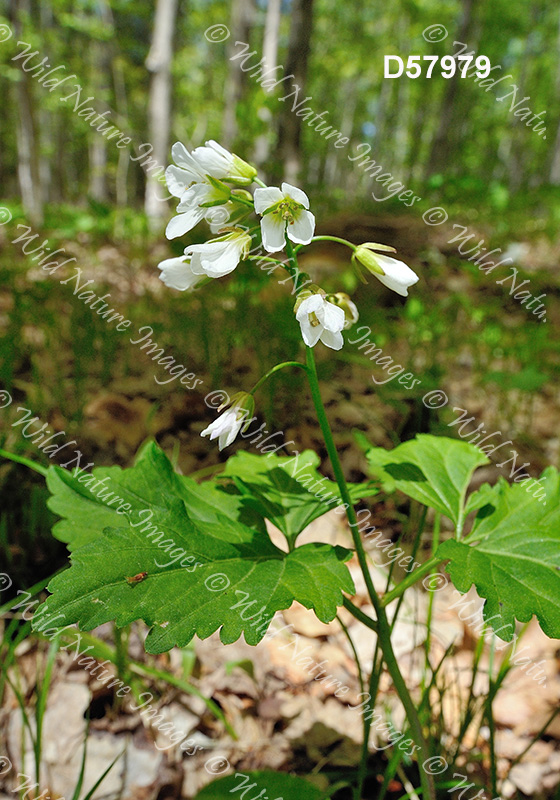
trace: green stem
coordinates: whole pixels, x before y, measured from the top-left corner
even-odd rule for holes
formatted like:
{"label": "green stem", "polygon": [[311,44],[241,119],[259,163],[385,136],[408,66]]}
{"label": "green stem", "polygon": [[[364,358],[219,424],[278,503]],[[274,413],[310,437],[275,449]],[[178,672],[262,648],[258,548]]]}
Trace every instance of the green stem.
{"label": "green stem", "polygon": [[252,209],[254,209],[254,202],[235,194],[231,194],[231,200],[237,202],[241,203],[251,208]]}
{"label": "green stem", "polygon": [[[400,671],[391,640],[391,628],[383,606],[373,584],[365,552],[358,528],[358,523],[334,441],[320,392],[315,361],[312,348],[307,347],[306,360],[311,393],[329,457],[346,511],[358,559],[369,595],[377,615],[377,630],[384,659],[396,690],[403,705],[423,762],[429,758],[429,751],[423,735],[421,724],[413,701]],[[420,768],[420,776],[423,792],[423,797],[432,800],[436,798],[433,776],[428,774],[424,769]]]}
{"label": "green stem", "polygon": [[258,184],[259,186],[263,188],[267,188],[267,184],[266,184],[257,177],[254,178],[254,183]]}
{"label": "green stem", "polygon": [[409,574],[409,576],[402,581],[390,592],[384,595],[381,601],[381,605],[385,607],[396,598],[402,595],[409,587],[413,585],[431,571],[432,571],[433,567],[440,563],[443,559],[433,556],[420,567]]}
{"label": "green stem", "polygon": [[[324,235],[320,236],[314,236],[309,244],[320,241],[330,241],[339,243],[347,246],[354,251],[356,250],[356,245],[345,239],[339,237]],[[295,249],[296,254],[303,247],[309,245],[305,245],[299,244]]]}
{"label": "green stem", "polygon": [[261,377],[250,391],[249,394],[254,394],[261,385],[271,376],[276,372],[286,367],[298,367],[307,372],[307,367],[303,363],[296,361],[286,361],[288,362],[283,362],[270,369],[265,375]]}
{"label": "green stem", "polygon": [[2,456],[13,462],[24,465],[40,474],[44,477],[46,477],[48,473],[48,469],[39,464],[36,463],[30,459],[20,456],[18,456],[8,451],[0,449],[0,456]]}
{"label": "green stem", "polygon": [[[427,619],[426,625],[425,656],[425,669],[422,678],[421,688],[423,692],[425,688],[424,680],[428,670],[431,669],[430,657],[431,643],[431,628],[433,616],[433,611],[435,591],[430,591],[429,595]],[[441,521],[441,513],[436,511],[433,528],[432,545],[432,555],[436,553],[439,546]],[[435,574],[435,567],[432,573]]]}
{"label": "green stem", "polygon": [[343,596],[343,605],[355,618],[367,627],[376,632],[378,629],[376,621],[371,618],[363,612],[356,606],[347,597]]}

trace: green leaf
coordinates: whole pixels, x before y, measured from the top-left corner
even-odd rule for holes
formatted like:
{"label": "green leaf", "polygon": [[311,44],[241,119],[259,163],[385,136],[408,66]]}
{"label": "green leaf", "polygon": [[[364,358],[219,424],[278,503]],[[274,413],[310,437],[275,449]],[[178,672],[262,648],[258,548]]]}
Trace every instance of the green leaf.
{"label": "green leaf", "polygon": [[540,479],[546,494],[544,502],[534,497],[537,489],[528,482],[510,485],[503,478],[493,487],[483,486],[480,491],[484,504],[479,510],[471,532],[464,541],[445,541],[436,552],[441,559],[451,559],[447,569],[454,584],[459,591],[467,592],[474,583],[479,595],[485,599],[484,617],[503,640],[510,641],[513,637],[515,621],[528,622],[535,614],[545,634],[553,638],[560,638],[560,481],[557,470],[549,466]]}
{"label": "green leaf", "polygon": [[131,469],[112,471],[133,507],[130,513],[117,515],[118,527],[105,525],[105,511],[86,499],[96,513],[86,521],[82,483],[79,494],[64,494],[65,532],[71,531],[74,541],[82,539],[81,525],[86,524],[89,543],[74,549],[71,568],[53,578],[48,588],[53,594],[35,615],[43,629],[48,620],[60,626],[76,623],[86,631],[113,619],[121,627],[141,618],[152,628],[145,642],[148,652],[162,652],[176,645],[185,646],[195,634],[204,639],[219,629],[222,642],[231,643],[244,633],[247,643],[255,644],[262,639],[275,612],[290,607],[295,599],[314,611],[324,623],[334,619],[344,591],[352,594],[356,591],[345,564],[352,552],[339,547],[313,543],[287,553],[274,546],[267,535],[238,521],[227,507],[217,506],[214,491],[202,497],[195,484],[175,474],[166,456],[151,443]]}
{"label": "green leaf", "polygon": [[227,797],[235,796],[242,797],[243,792],[250,788],[251,797],[258,797],[265,789],[265,795],[272,800],[323,800],[325,793],[307,781],[299,777],[284,773],[269,771],[254,771],[243,773],[236,773],[212,782],[202,789],[196,796],[195,800],[222,800]]}
{"label": "green leaf", "polygon": [[[139,453],[136,459],[136,470],[124,470],[117,466],[96,468],[90,473],[66,470],[56,466],[50,466],[47,476],[47,485],[52,495],[48,502],[48,507],[64,519],[54,524],[53,536],[68,544],[70,551],[80,547],[96,538],[104,528],[121,526],[123,522],[123,513],[117,513],[119,508],[124,511],[124,503],[129,503],[134,509],[138,496],[138,486],[142,484],[142,497],[147,501],[146,505],[159,505],[162,493],[179,494],[188,506],[190,516],[200,520],[218,522],[224,513],[234,518],[241,517],[244,522],[264,533],[266,529],[263,518],[250,509],[246,508],[242,497],[210,481],[199,485],[192,479],[175,473],[163,451],[149,443]],[[153,482],[152,476],[155,471],[159,477]]]}
{"label": "green leaf", "polygon": [[372,447],[365,452],[372,474],[379,478],[387,492],[391,492],[397,489],[414,499],[446,515],[458,526],[463,521],[465,496],[474,471],[478,467],[489,462],[484,453],[475,446],[463,441],[420,433],[414,440],[408,441],[389,451],[379,447]]}
{"label": "green leaf", "polygon": [[[292,544],[300,533],[313,521],[342,503],[338,484],[320,475],[317,470],[320,460],[315,452],[308,450],[293,457],[279,457],[273,454],[262,456],[247,453],[243,451],[236,453],[228,462],[223,475],[233,478],[236,485],[245,497],[247,506],[271,522],[282,531]],[[370,483],[348,484],[352,502],[376,493]]]}

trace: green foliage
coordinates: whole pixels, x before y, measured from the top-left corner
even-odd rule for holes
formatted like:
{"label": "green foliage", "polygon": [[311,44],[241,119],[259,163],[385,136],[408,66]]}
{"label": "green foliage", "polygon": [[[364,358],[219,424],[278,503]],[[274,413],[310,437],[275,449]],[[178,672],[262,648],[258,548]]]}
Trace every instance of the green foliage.
{"label": "green foliage", "polygon": [[405,442],[389,452],[382,448],[372,447],[366,451],[366,455],[371,471],[381,482],[386,491],[391,492],[397,489],[424,504],[446,515],[458,526],[463,519],[466,492],[475,469],[488,462],[487,457],[475,446],[468,443],[445,437],[437,437],[421,433],[412,441]]}
{"label": "green foliage", "polygon": [[99,509],[85,495],[90,484],[94,492],[98,475],[87,476],[81,486],[70,485],[58,468],[48,480],[56,493],[53,504],[66,518],[57,534],[74,543],[90,541],[74,550],[71,568],[53,579],[48,588],[54,595],[43,605],[42,620],[56,620],[57,625],[76,623],[86,631],[112,619],[121,627],[141,618],[152,628],[146,640],[147,652],[162,652],[176,645],[185,646],[196,633],[202,639],[218,630],[223,643],[235,642],[243,632],[249,644],[260,642],[275,612],[289,607],[297,599],[326,623],[335,617],[343,592],[354,593],[354,587],[345,564],[351,551],[323,544],[309,544],[287,554],[275,547],[262,529],[251,528],[238,520],[243,514],[235,498],[222,503],[213,490],[206,492],[191,481],[175,474],[169,461],[156,445],[150,444],[143,451],[132,469],[95,470],[114,480],[111,490],[133,507],[129,510],[122,504],[110,520],[107,509]]}
{"label": "green foliage", "polygon": [[560,479],[556,469],[549,466],[540,479],[546,495],[544,502],[533,496],[536,490],[527,491],[531,483],[509,484],[502,478],[495,487],[484,486],[479,494],[483,504],[479,510],[471,532],[462,542],[450,540],[441,545],[436,554],[443,559],[451,559],[447,569],[455,586],[462,592],[467,592],[474,583],[479,595],[486,599],[484,615],[501,638],[509,642],[513,638],[515,619],[527,623],[535,613],[543,630],[549,637],[560,638]]}
{"label": "green foliage", "polygon": [[[320,460],[317,454],[309,450],[293,457],[278,457],[274,453],[264,457],[241,451],[228,460],[224,475],[231,476],[245,499],[248,506],[277,526],[285,535],[292,547],[297,537],[311,522],[342,502],[339,488],[336,483],[321,476],[317,470]],[[349,484],[350,495],[353,502],[376,493],[370,484]]]}
{"label": "green foliage", "polygon": [[253,791],[259,794],[265,788],[266,794],[272,800],[310,800],[323,800],[325,794],[307,781],[299,777],[283,773],[270,771],[255,771],[244,773],[237,773],[214,781],[202,789],[196,796],[195,800],[221,800],[232,795],[243,797],[242,793],[252,786],[251,793],[254,797]]}

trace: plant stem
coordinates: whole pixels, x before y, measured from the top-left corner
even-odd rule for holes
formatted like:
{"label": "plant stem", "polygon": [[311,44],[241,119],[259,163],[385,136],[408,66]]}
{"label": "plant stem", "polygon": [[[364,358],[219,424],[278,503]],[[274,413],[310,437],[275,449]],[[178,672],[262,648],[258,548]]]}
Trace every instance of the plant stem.
{"label": "plant stem", "polygon": [[[420,721],[413,701],[400,671],[391,640],[391,629],[384,608],[373,584],[365,552],[358,528],[358,523],[334,441],[320,392],[313,349],[306,347],[306,355],[307,371],[313,400],[329,457],[346,511],[358,559],[369,595],[377,615],[377,631],[384,659],[396,690],[403,705],[412,731],[424,763],[429,757],[428,747],[424,738]],[[436,799],[433,776],[427,773],[420,765],[420,777],[424,798]],[[434,565],[430,563],[429,571]]]}
{"label": "plant stem", "polygon": [[40,474],[44,477],[46,477],[48,473],[48,469],[30,459],[20,456],[18,456],[8,451],[0,449],[0,456],[2,456],[13,462],[24,465]]}
{"label": "plant stem", "polygon": [[276,372],[284,368],[289,367],[298,367],[307,372],[307,367],[303,363],[296,361],[286,361],[288,362],[283,362],[270,369],[265,375],[261,377],[250,391],[249,394],[254,394],[261,385],[271,376]]}
{"label": "plant stem", "polygon": [[[339,237],[324,235],[320,236],[314,236],[312,239],[310,244],[319,241],[330,241],[339,243],[347,246],[354,251],[356,250],[356,245],[345,239]],[[297,253],[303,247],[309,245],[298,245],[295,249]]]}
{"label": "plant stem", "polygon": [[433,556],[420,567],[411,573],[390,592],[384,595],[384,596],[380,602],[383,607],[387,606],[391,601],[400,596],[411,586],[413,585],[431,571],[436,565],[440,563],[442,559]]}
{"label": "plant stem", "polygon": [[343,605],[355,618],[367,627],[376,632],[378,629],[376,621],[372,619],[358,608],[347,597],[343,597]]}

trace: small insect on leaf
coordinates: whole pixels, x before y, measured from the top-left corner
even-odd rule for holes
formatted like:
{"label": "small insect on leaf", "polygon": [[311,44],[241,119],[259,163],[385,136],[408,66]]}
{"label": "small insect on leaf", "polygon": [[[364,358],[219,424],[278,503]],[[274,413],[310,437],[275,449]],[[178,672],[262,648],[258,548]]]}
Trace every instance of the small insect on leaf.
{"label": "small insect on leaf", "polygon": [[133,585],[143,581],[148,575],[148,573],[146,572],[141,572],[131,577],[126,577],[126,582],[127,580],[128,584]]}

